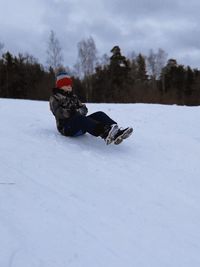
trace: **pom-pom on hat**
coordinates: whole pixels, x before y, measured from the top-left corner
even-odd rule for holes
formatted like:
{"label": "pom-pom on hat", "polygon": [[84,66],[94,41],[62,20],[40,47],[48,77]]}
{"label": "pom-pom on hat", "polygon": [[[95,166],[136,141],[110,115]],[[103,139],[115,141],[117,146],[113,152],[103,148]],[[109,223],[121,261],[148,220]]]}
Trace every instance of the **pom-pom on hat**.
{"label": "pom-pom on hat", "polygon": [[64,87],[62,86],[67,86],[71,85],[72,87],[72,80],[70,76],[65,72],[61,72],[57,74],[56,77],[56,87],[59,88]]}

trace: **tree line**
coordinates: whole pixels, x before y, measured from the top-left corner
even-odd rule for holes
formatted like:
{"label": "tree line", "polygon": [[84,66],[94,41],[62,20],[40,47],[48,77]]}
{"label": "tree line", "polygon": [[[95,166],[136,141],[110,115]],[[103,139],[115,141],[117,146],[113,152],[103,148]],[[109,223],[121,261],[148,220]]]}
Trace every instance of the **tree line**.
{"label": "tree line", "polygon": [[[83,102],[126,103],[156,103],[167,104],[190,105],[200,105],[200,71],[189,66],[184,66],[177,63],[176,59],[167,59],[167,53],[163,50],[159,48],[156,52],[151,49],[147,55],[132,53],[126,57],[121,52],[120,47],[116,45],[109,51],[110,55],[105,54],[100,58],[97,57],[97,51],[95,43],[92,37],[88,37],[90,38],[80,41],[77,46],[78,52],[78,59],[76,63],[72,68],[65,66],[69,74],[73,76],[74,84],[74,90],[81,98]],[[51,93],[51,89],[55,84],[55,74],[58,69],[63,67],[63,59],[61,46],[53,31],[51,31],[47,51],[47,59],[48,65],[44,67],[33,56],[26,54],[13,55],[8,51],[0,54],[0,97],[7,98],[12,98],[42,100],[48,100]],[[4,47],[0,42],[0,53]]]}

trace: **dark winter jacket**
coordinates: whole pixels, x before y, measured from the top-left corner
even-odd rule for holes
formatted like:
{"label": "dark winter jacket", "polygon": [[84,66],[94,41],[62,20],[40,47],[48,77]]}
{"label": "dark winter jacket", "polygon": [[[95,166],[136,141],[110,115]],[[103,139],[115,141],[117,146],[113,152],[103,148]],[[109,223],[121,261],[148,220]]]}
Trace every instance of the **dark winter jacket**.
{"label": "dark winter jacket", "polygon": [[55,88],[54,87],[53,92],[53,93],[50,97],[49,104],[50,102],[50,108],[56,119],[56,122],[58,130],[62,133],[63,128],[66,123],[69,119],[70,118],[77,114],[86,115],[88,111],[87,107],[83,104],[73,92],[66,92],[61,89]]}

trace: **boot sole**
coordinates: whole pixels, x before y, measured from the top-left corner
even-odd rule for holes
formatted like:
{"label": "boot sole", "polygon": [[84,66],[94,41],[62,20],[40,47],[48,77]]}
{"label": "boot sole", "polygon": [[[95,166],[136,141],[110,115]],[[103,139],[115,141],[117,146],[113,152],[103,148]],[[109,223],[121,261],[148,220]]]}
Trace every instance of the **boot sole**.
{"label": "boot sole", "polygon": [[118,130],[118,126],[117,125],[113,125],[110,131],[108,136],[107,137],[105,141],[107,145],[111,144],[113,141],[113,137],[117,131]]}
{"label": "boot sole", "polygon": [[123,140],[128,138],[129,137],[130,137],[133,132],[133,128],[128,128],[123,134],[119,136],[114,140],[114,144],[117,145],[119,145]]}

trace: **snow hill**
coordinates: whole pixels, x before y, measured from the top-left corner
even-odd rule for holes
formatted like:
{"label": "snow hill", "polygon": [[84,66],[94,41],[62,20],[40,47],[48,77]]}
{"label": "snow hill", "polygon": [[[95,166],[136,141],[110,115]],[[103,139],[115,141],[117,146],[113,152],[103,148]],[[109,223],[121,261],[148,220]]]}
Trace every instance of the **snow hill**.
{"label": "snow hill", "polygon": [[136,104],[88,104],[89,113],[102,110],[118,121],[120,126],[132,125],[134,129],[134,135],[118,146],[114,145],[106,146],[102,139],[87,135],[77,138],[65,138],[56,131],[54,118],[49,111],[48,102],[44,102],[0,99],[0,233],[0,267],[200,267],[200,261],[200,127],[199,123],[200,107],[188,107]]}

